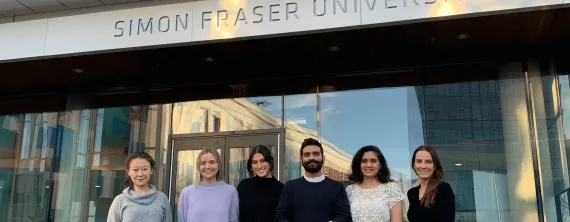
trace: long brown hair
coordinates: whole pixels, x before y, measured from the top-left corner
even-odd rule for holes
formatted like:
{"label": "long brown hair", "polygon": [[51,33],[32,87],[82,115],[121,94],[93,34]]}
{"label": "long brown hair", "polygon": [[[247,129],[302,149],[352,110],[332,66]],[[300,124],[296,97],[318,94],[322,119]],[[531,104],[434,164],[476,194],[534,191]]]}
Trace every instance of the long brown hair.
{"label": "long brown hair", "polygon": [[[155,162],[153,158],[147,153],[142,151],[138,151],[140,152],[137,152],[129,154],[125,162],[126,171],[128,172],[130,168],[130,164],[131,160],[139,158],[148,161],[151,167],[151,170],[155,169],[154,168]],[[127,178],[125,182],[126,187],[128,187],[131,189],[135,188],[134,187],[134,184],[130,177],[127,173]]]}
{"label": "long brown hair", "polygon": [[443,181],[444,177],[444,172],[438,155],[434,148],[428,145],[420,146],[414,151],[411,164],[412,168],[417,176],[417,173],[414,166],[417,152],[422,151],[429,152],[433,161],[434,167],[434,172],[428,180],[427,186],[423,196],[420,200],[420,204],[424,207],[428,207],[435,203],[435,197],[437,193],[437,186]]}

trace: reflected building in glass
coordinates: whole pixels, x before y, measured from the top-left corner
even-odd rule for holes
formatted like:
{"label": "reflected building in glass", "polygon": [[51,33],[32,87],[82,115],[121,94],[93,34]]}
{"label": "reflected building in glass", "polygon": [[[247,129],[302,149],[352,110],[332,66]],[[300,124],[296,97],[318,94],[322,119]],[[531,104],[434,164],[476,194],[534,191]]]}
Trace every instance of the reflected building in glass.
{"label": "reflected building in glass", "polygon": [[[457,221],[493,221],[497,220],[512,221],[508,212],[509,206],[506,176],[507,170],[505,148],[503,143],[504,135],[502,125],[502,111],[500,105],[499,81],[484,81],[482,82],[473,82],[416,87],[418,102],[423,105],[421,110],[426,142],[436,148],[442,162],[445,174],[445,181],[451,184],[454,189],[456,200]],[[501,209],[508,213],[499,216]],[[412,152],[417,147],[412,147]],[[497,207],[496,203],[502,204]]]}
{"label": "reflected building in glass", "polygon": [[[45,113],[10,115],[0,117],[0,211],[0,219],[10,221],[29,219],[33,221],[104,221],[113,198],[122,192],[126,176],[124,160],[129,153],[144,150],[153,156],[157,164],[151,182],[169,196],[175,210],[180,191],[186,186],[200,182],[196,158],[203,147],[216,148],[223,160],[221,172],[226,182],[235,186],[249,175],[247,160],[252,147],[262,144],[269,147],[275,159],[275,177],[284,182],[303,176],[299,152],[302,141],[309,136],[322,141],[325,157],[324,174],[348,186],[352,157],[361,146],[376,145],[382,150],[392,174],[404,193],[419,183],[411,165],[411,156],[415,148],[423,144],[434,146],[442,160],[446,176],[445,181],[451,184],[456,196],[456,221],[535,221],[540,210],[545,217],[557,221],[568,217],[568,190],[570,186],[568,171],[566,111],[570,104],[568,75],[542,71],[526,78],[521,70],[521,63],[487,63],[428,68],[418,74],[461,72],[485,74],[488,78],[444,83],[425,78],[424,83],[393,87],[368,86],[370,82],[382,82],[385,76],[376,74],[341,77],[332,76],[321,85],[327,90],[307,93],[189,101],[166,104],[87,109]],[[404,200],[404,220],[409,203]],[[412,79],[417,71],[406,74]]]}
{"label": "reflected building in glass", "polygon": [[[226,183],[236,186],[251,174],[246,163],[253,146],[266,145],[274,156],[274,176],[283,183],[304,175],[299,150],[304,139],[315,138],[323,144],[325,160],[323,171],[326,176],[348,186],[353,156],[362,146],[375,145],[382,151],[392,175],[404,193],[419,183],[411,162],[413,152],[420,145],[431,145],[439,152],[446,177],[456,195],[456,222],[570,222],[570,88],[568,47],[570,4],[567,0],[471,1],[386,1],[378,4],[360,1],[304,1],[284,3],[279,1],[149,1],[125,0],[103,1],[0,1],[0,154],[0,222],[105,222],[112,200],[124,190],[127,177],[125,160],[129,154],[139,151],[150,153],[156,163],[150,182],[168,196],[174,213],[182,188],[200,182],[197,158],[203,148],[212,148],[221,155],[220,172]],[[409,201],[404,199],[403,216],[405,222]]]}
{"label": "reflected building in glass", "polygon": [[[286,130],[285,137],[287,149],[286,149],[288,172],[289,179],[293,179],[301,176],[301,166],[298,158],[302,141],[306,138],[318,138],[314,130],[303,127],[299,123],[303,124],[307,121],[283,121],[281,117],[282,96],[264,98],[243,98],[212,100],[178,103],[174,104],[173,121],[173,134],[204,133],[223,132],[247,130],[257,130],[279,128],[283,125]],[[328,141],[322,140],[323,147],[327,160],[323,169],[326,175],[336,180],[343,181],[348,180],[348,174],[350,167],[352,156]],[[236,169],[230,173],[230,177],[238,176],[232,179],[235,184],[249,176],[246,165],[250,150],[246,149],[241,152],[230,152],[230,159],[235,161],[230,161],[230,169]]]}
{"label": "reflected building in glass", "polygon": [[[563,81],[561,94],[555,93],[561,85],[557,81],[550,73],[544,73],[540,76],[530,77],[530,83],[535,87],[526,91],[523,76],[513,76],[513,71],[521,68],[516,65],[508,64],[499,68],[495,79],[447,84],[427,85],[416,88],[418,102],[420,104],[426,143],[436,148],[441,159],[446,177],[445,181],[453,186],[456,197],[456,221],[529,221],[533,216],[529,213],[539,210],[533,202],[538,201],[545,205],[544,212],[546,218],[561,218],[566,208],[557,196],[568,187],[567,158],[567,148],[562,130],[562,112],[558,109],[560,96],[567,97],[564,92],[567,87],[566,76],[560,76],[559,80]],[[533,195],[534,191],[541,193],[542,197]],[[533,143],[531,138],[536,138],[539,142]],[[538,159],[532,157],[534,151]],[[543,167],[536,168],[536,163]],[[410,147],[412,152],[416,147]],[[542,186],[539,190],[534,188]]]}

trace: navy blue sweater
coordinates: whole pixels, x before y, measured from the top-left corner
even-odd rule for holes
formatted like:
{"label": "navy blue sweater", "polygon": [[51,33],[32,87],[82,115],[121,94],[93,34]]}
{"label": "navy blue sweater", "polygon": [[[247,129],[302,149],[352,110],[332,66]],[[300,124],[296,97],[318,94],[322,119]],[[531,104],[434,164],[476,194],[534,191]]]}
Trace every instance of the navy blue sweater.
{"label": "navy blue sweater", "polygon": [[309,182],[302,177],[297,179],[286,182],[282,191],[276,211],[274,222],[326,222],[330,221],[337,222],[352,222],[350,206],[345,188],[342,184],[327,177],[323,181],[315,183]]}

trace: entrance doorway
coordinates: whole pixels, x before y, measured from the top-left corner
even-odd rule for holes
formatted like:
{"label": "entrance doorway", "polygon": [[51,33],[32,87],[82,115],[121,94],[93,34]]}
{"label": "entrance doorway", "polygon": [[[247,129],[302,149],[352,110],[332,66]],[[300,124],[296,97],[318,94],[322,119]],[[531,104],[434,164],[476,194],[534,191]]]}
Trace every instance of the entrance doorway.
{"label": "entrance doorway", "polygon": [[247,163],[251,149],[258,145],[263,145],[268,147],[272,152],[274,159],[274,176],[282,182],[285,174],[284,163],[284,129],[270,129],[268,130],[256,130],[223,132],[207,133],[181,134],[172,136],[172,155],[171,188],[169,194],[175,209],[181,192],[185,187],[199,182],[199,174],[196,163],[198,155],[203,148],[212,148],[218,151],[221,157],[223,169],[219,169],[225,182],[236,187],[240,181],[249,177],[249,172],[247,168]]}

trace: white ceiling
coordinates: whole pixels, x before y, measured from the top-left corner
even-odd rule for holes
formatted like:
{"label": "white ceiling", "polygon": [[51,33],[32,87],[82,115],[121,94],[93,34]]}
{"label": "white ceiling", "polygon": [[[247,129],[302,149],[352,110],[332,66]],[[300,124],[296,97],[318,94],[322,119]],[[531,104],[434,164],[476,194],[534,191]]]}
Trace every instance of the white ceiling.
{"label": "white ceiling", "polygon": [[33,14],[37,13],[50,12],[82,8],[100,6],[117,4],[124,3],[144,1],[151,1],[149,0],[0,0],[0,17],[7,17]]}

